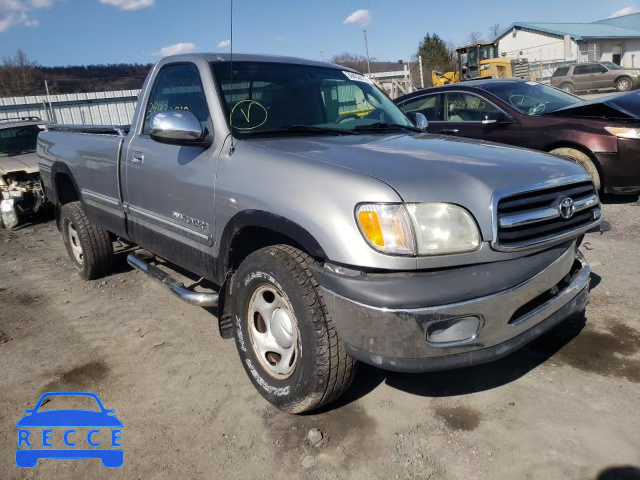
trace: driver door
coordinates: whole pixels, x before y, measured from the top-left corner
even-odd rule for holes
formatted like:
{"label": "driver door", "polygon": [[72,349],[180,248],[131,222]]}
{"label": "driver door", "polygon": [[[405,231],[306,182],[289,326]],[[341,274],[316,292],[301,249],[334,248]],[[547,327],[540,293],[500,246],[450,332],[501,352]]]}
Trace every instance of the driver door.
{"label": "driver door", "polygon": [[434,124],[434,133],[471,138],[515,145],[520,145],[520,126],[517,122],[509,123],[483,123],[484,119],[490,122],[507,115],[501,109],[484,97],[473,93],[457,91],[443,93],[442,104],[443,121]]}
{"label": "driver door", "polygon": [[213,149],[201,146],[175,145],[157,142],[150,137],[150,118],[154,112],[166,110],[183,110],[191,112],[200,122],[205,131],[212,132],[212,123],[198,67],[193,63],[168,64],[158,72],[146,105],[142,106],[144,121],[141,131],[137,132],[129,144],[124,157],[126,172],[125,180],[128,227],[134,241],[143,248],[204,276],[203,268],[212,263],[205,261],[213,246],[215,157]]}
{"label": "driver door", "polygon": [[609,70],[600,64],[592,64],[589,69],[590,73],[591,82],[592,88],[598,88],[596,89],[606,88],[610,88],[614,83],[615,72]]}

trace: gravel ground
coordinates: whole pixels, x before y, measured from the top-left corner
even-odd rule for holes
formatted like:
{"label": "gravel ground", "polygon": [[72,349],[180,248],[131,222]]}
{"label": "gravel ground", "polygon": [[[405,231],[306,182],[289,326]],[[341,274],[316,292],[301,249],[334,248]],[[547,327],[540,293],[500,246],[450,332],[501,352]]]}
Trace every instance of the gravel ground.
{"label": "gravel ground", "polygon": [[[238,360],[233,342],[220,339],[213,313],[183,304],[133,270],[120,258],[118,272],[103,280],[84,282],[74,273],[53,222],[28,225],[13,232],[0,231],[0,478],[116,478],[139,479],[211,478],[488,479],[640,479],[640,256],[640,206],[623,200],[604,205],[605,218],[613,225],[610,232],[588,235],[583,250],[594,269],[591,300],[584,317],[572,319],[518,352],[493,364],[445,373],[412,375],[388,373],[365,365],[343,402],[316,414],[297,417],[282,413],[267,404],[251,385]],[[17,441],[16,421],[36,402],[42,392],[59,390],[95,391],[123,422],[124,466],[117,470],[105,470],[98,460],[41,460],[35,469],[17,469],[13,459]]]}

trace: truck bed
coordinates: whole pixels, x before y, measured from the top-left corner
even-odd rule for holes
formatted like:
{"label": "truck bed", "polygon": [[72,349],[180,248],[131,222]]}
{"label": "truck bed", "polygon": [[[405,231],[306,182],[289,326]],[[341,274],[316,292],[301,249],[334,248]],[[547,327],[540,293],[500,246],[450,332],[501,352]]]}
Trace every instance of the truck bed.
{"label": "truck bed", "polygon": [[129,133],[130,125],[125,125],[121,126],[117,125],[86,125],[64,124],[52,124],[47,126],[48,131],[76,133],[93,134],[110,135],[125,136]]}
{"label": "truck bed", "polygon": [[124,217],[119,179],[121,172],[120,158],[122,146],[129,130],[129,126],[52,125],[39,134],[37,147],[42,181],[45,189],[51,191],[55,189],[57,175],[68,175],[74,179],[79,188],[79,193],[89,215],[94,218],[104,217],[110,219],[108,227],[115,233],[124,230]]}

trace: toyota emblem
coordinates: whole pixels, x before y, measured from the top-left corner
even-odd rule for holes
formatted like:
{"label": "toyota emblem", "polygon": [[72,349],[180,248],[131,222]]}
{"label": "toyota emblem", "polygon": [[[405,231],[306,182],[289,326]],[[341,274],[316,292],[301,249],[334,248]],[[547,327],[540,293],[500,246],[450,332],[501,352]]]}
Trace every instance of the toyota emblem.
{"label": "toyota emblem", "polygon": [[575,205],[573,200],[569,197],[565,197],[559,202],[558,207],[558,211],[560,215],[563,219],[568,219],[572,217],[574,213],[575,209]]}

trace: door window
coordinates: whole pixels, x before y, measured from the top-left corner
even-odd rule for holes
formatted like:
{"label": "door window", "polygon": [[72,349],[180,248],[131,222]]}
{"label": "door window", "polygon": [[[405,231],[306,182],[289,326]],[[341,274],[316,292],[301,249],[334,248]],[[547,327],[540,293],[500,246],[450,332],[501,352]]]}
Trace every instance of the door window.
{"label": "door window", "polygon": [[200,122],[206,132],[211,132],[211,118],[197,67],[192,64],[180,64],[167,66],[161,69],[157,76],[146,107],[143,134],[148,135],[150,128],[150,118],[154,113],[165,110],[182,110],[191,112]]}
{"label": "door window", "polygon": [[559,77],[568,75],[569,67],[560,67],[553,73],[552,77]]}
{"label": "door window", "polygon": [[607,71],[607,69],[603,66],[599,64],[593,64],[589,66],[589,73],[595,74],[598,73],[603,73]]}
{"label": "door window", "polygon": [[412,113],[421,113],[426,117],[428,121],[435,121],[440,119],[437,110],[437,95],[430,95],[426,96],[423,96],[409,100],[399,106],[405,114]]}
{"label": "door window", "polygon": [[485,119],[496,119],[501,115],[501,111],[495,105],[476,95],[459,92],[453,92],[444,94],[444,107],[445,121],[456,122],[480,122]]}
{"label": "door window", "polygon": [[588,74],[590,65],[579,65],[574,67],[574,75],[581,75]]}

